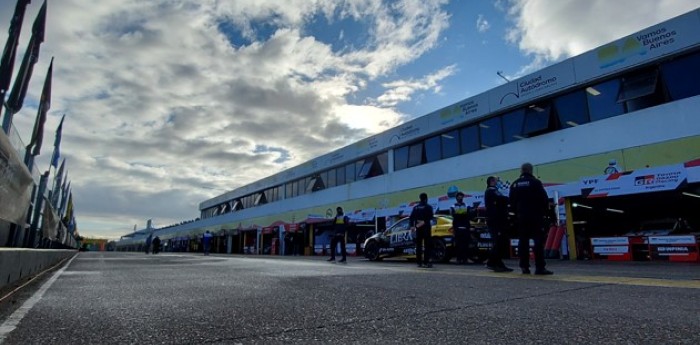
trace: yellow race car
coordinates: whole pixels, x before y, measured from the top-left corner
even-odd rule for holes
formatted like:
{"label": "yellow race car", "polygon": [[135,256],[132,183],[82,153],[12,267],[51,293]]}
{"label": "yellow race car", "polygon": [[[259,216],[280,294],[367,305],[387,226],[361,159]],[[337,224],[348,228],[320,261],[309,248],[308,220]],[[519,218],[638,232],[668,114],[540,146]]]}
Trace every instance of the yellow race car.
{"label": "yellow race car", "polygon": [[[396,257],[415,258],[415,245],[416,231],[409,226],[409,217],[405,217],[397,222],[385,231],[375,234],[364,241],[364,249],[365,257],[372,261],[375,261],[390,257]],[[433,255],[432,260],[435,262],[448,262],[454,255],[454,235],[451,216],[438,215],[431,221],[432,227],[431,232],[433,243]]]}

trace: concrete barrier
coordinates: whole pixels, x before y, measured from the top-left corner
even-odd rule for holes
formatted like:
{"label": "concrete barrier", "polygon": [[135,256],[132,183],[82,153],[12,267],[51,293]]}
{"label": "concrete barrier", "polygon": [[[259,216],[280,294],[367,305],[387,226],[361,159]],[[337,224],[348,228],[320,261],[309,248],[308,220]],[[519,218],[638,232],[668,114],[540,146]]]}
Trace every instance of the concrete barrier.
{"label": "concrete barrier", "polygon": [[56,264],[64,259],[69,258],[78,252],[74,250],[46,249],[5,248],[0,248],[0,290],[21,279],[34,275]]}

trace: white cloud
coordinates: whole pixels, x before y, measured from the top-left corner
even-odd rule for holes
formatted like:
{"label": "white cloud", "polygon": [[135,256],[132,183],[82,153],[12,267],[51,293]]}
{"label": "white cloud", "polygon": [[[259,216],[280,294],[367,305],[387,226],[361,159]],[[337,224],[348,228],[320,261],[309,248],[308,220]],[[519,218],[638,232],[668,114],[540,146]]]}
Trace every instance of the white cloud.
{"label": "white cloud", "polygon": [[489,23],[482,14],[479,14],[476,23],[476,25],[478,32],[483,33],[489,30],[491,26]]}
{"label": "white cloud", "polygon": [[456,65],[450,65],[422,78],[418,80],[411,79],[407,80],[398,80],[382,84],[383,87],[387,89],[385,93],[376,98],[376,100],[370,100],[370,103],[382,107],[393,107],[400,103],[410,101],[413,94],[419,91],[428,90],[432,89],[434,93],[439,93],[441,89],[439,82],[445,78],[454,74],[457,70]]}
{"label": "white cloud", "polygon": [[585,1],[575,0],[559,0],[555,1],[535,0],[510,0],[508,13],[513,22],[513,26],[507,34],[507,40],[516,44],[524,53],[539,56],[547,61],[554,61],[579,54],[616,39],[630,34],[657,23],[697,8],[700,4],[699,0],[589,0]]}
{"label": "white cloud", "polygon": [[[62,146],[73,188],[79,227],[84,234],[114,236],[129,232],[135,223],[142,224],[151,217],[158,225],[167,225],[198,216],[197,204],[206,199],[251,182],[397,124],[403,117],[390,107],[352,104],[348,101],[378,78],[386,78],[399,67],[412,62],[436,46],[440,35],[447,27],[449,17],[442,8],[446,0],[410,1],[351,0],[340,2],[332,0],[246,0],[236,1],[192,0],[114,1],[66,0],[49,2],[48,29],[24,109],[14,119],[22,138],[28,142],[49,57],[56,56],[52,104],[43,149],[37,165],[42,171],[48,166],[54,130],[62,113],[67,113]],[[310,36],[308,26],[313,16],[323,16],[331,21],[351,18],[368,26],[365,45],[334,51],[331,45]],[[28,30],[41,4],[32,2],[27,13],[19,50],[23,52],[29,37]],[[420,80],[430,86],[408,85],[410,90],[439,90],[438,81],[445,77],[438,73]],[[0,2],[0,28],[6,28],[15,3],[11,1]],[[232,46],[228,34],[238,34],[242,41]],[[388,83],[399,94],[411,96],[409,91]],[[220,30],[221,23],[228,24],[230,32]],[[390,103],[395,105],[402,100],[397,96]]]}

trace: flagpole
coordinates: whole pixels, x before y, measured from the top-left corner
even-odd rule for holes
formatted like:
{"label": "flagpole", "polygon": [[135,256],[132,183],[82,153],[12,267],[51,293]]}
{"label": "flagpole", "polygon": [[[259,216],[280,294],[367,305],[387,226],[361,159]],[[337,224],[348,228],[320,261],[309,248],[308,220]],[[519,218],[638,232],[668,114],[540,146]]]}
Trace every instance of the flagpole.
{"label": "flagpole", "polygon": [[[0,61],[0,114],[2,114],[5,103],[5,96],[9,92],[20,35],[26,9],[31,0],[17,0],[8,33],[9,33]],[[5,111],[5,118],[3,118],[3,128],[8,136],[10,135],[11,115],[7,115],[7,111]]]}

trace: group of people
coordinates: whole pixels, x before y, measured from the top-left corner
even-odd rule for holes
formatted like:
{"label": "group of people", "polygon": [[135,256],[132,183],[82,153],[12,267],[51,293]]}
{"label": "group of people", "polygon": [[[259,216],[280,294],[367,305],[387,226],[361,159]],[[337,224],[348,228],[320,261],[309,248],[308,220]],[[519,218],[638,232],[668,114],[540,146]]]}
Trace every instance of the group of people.
{"label": "group of people", "polygon": [[[526,163],[521,166],[520,177],[511,184],[509,196],[503,195],[497,187],[498,178],[492,175],[487,178],[487,188],[485,192],[485,204],[487,215],[487,223],[491,237],[492,245],[486,267],[496,272],[509,272],[514,271],[505,265],[502,259],[503,251],[507,246],[508,215],[510,210],[514,212],[519,241],[518,247],[519,265],[523,274],[531,274],[529,240],[534,240],[535,275],[550,275],[554,273],[545,268],[546,264],[544,257],[545,221],[550,209],[549,199],[541,181],[534,177],[532,164]],[[432,267],[430,260],[432,255],[431,222],[434,216],[434,210],[428,203],[427,193],[420,193],[419,202],[414,208],[410,216],[410,226],[416,229],[416,259],[419,267]],[[457,191],[456,202],[451,208],[455,238],[455,247],[458,263],[466,263],[469,258],[469,249],[471,238],[471,221],[476,204],[469,208],[463,201],[464,194]]]}
{"label": "group of people", "polygon": [[[148,254],[152,252],[154,254],[158,254],[161,249],[161,239],[157,236],[153,237],[153,234],[148,234],[150,235],[146,238],[145,245],[145,253]],[[211,243],[213,238],[213,234],[207,230],[202,236],[202,240],[204,255],[209,255],[211,248]]]}

